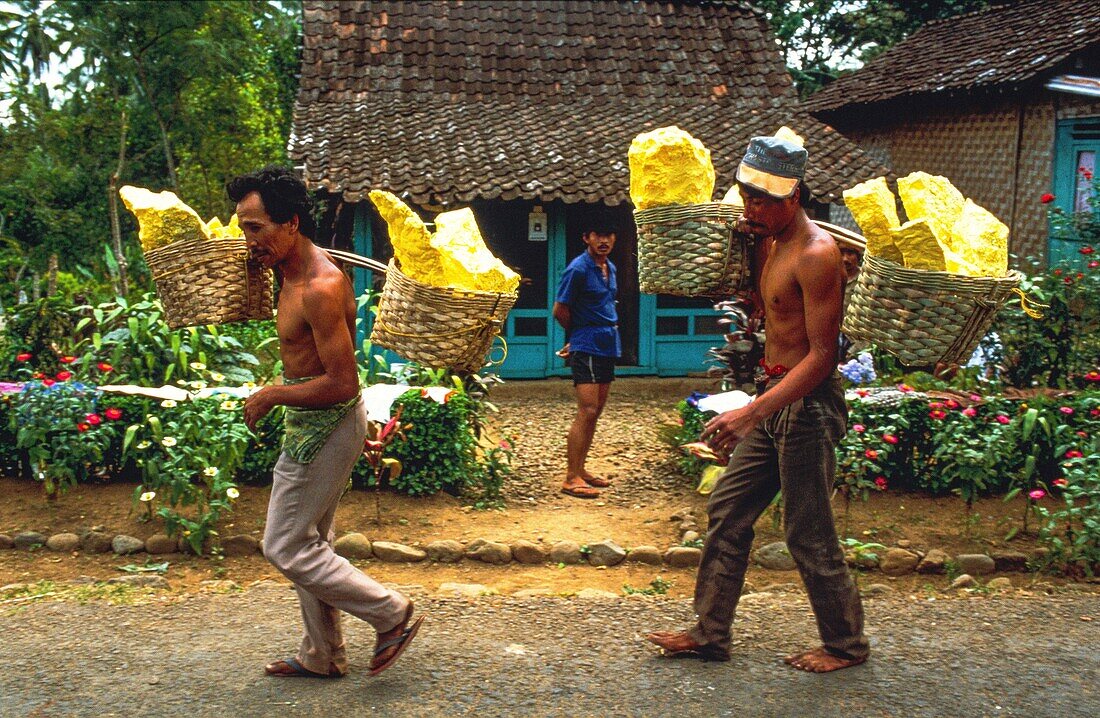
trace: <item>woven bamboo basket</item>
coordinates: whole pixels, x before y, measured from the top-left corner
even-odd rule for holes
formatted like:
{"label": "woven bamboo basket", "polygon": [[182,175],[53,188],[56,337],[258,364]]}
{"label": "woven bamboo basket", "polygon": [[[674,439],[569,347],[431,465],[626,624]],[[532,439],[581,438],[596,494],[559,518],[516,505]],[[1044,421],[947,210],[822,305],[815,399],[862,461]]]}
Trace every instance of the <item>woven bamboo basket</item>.
{"label": "woven bamboo basket", "polygon": [[273,318],[273,273],[251,259],[244,239],[215,239],[197,238],[178,241],[160,248],[152,249],[145,253],[145,259],[155,282],[158,296],[164,306],[166,323],[173,329],[190,326]]}
{"label": "woven bamboo basket", "polygon": [[474,372],[483,367],[494,339],[501,331],[508,314],[519,294],[470,291],[430,286],[409,278],[391,261],[386,271],[386,279],[370,339],[376,345],[391,349],[406,359],[431,368],[450,368],[457,371]]}
{"label": "woven bamboo basket", "polygon": [[751,244],[749,237],[733,233],[734,224],[741,214],[741,208],[730,204],[713,202],[693,205],[672,205],[635,211],[634,216],[637,227],[639,284],[642,292],[689,296],[728,296],[749,285]]}
{"label": "woven bamboo basket", "polygon": [[911,269],[868,254],[852,293],[843,322],[843,331],[850,339],[867,341],[892,354],[907,366],[933,366],[938,363],[959,364],[966,361],[986,332],[996,313],[1019,286],[1023,275],[1013,269],[1002,278],[964,276],[946,272]]}

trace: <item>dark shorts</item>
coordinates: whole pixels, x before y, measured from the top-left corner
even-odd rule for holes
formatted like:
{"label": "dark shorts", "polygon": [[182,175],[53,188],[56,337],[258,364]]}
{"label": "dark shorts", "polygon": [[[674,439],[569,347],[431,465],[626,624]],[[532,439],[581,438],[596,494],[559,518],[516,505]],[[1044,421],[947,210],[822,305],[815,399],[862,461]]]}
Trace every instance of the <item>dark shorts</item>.
{"label": "dark shorts", "polygon": [[573,352],[570,356],[570,363],[572,371],[573,385],[586,384],[610,384],[614,379],[615,358],[590,354],[585,352]]}

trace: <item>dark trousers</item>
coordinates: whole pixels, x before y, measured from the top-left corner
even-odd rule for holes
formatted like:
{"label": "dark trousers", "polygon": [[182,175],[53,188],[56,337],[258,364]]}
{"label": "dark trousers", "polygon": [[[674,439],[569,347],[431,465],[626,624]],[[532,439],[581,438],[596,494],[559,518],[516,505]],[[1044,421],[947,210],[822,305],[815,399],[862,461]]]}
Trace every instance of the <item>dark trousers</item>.
{"label": "dark trousers", "polygon": [[846,431],[847,409],[837,376],[829,378],[805,396],[768,417],[736,447],[725,472],[718,482],[708,502],[708,531],[696,585],[694,605],[699,621],[689,632],[694,641],[728,653],[730,630],[742,588],[754,535],[753,525],[778,493],[782,491],[786,543],[804,581],[825,649],[841,657],[859,658],[869,654],[868,642],[863,633],[863,614],[861,601],[839,545],[830,501],[835,471],[835,448]]}

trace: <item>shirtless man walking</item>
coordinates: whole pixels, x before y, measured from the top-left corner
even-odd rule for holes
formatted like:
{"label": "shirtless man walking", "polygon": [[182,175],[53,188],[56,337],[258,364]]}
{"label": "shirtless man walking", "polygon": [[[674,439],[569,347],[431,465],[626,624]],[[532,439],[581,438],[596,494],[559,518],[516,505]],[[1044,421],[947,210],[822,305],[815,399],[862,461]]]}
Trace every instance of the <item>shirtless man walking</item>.
{"label": "shirtless man walking", "polygon": [[363,447],[367,425],[366,409],[362,402],[353,347],[356,307],[352,287],[344,274],[312,240],[315,230],[307,187],[286,168],[270,167],[234,179],[226,186],[252,257],[265,267],[275,269],[280,277],[277,329],[286,383],[262,388],[245,401],[244,418],[250,430],[278,404],[288,407],[285,418],[286,436],[275,471],[264,536],[264,556],[296,586],[306,631],[296,656],[267,664],[266,674],[281,677],[338,677],[346,674],[348,664],[341,627],[341,610],[368,622],[379,632],[369,675],[376,675],[394,663],[414,637],[423,618],[412,621],[413,602],[366,576],[333,551],[335,509]]}
{"label": "shirtless man walking", "polygon": [[696,624],[685,632],[656,632],[647,637],[668,655],[688,655],[710,660],[729,660],[730,628],[744,582],[756,521],[778,492],[782,491],[786,542],[806,586],[823,645],[785,658],[787,664],[809,672],[827,672],[863,663],[869,655],[861,602],[838,542],[830,500],[835,470],[835,448],[846,430],[847,409],[836,371],[844,273],[836,241],[810,221],[799,203],[807,153],[800,146],[774,137],[753,137],[736,176],[746,206],[741,228],[772,244],[758,286],[764,305],[767,338],[765,349],[766,388],[748,406],[719,415],[706,424],[702,437],[717,454],[730,456],[728,466],[708,501],[709,526],[695,591]]}

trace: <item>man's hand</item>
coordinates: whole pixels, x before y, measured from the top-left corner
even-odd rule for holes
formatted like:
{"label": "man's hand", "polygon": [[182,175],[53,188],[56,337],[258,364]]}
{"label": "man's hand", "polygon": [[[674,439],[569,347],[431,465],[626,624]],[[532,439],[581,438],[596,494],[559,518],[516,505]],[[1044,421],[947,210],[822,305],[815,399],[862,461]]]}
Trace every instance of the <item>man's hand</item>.
{"label": "man's hand", "polygon": [[709,421],[704,428],[700,438],[717,454],[727,458],[732,452],[737,443],[754,430],[758,422],[749,406],[720,414]]}
{"label": "man's hand", "polygon": [[568,342],[563,345],[563,347],[556,352],[556,355],[564,359],[568,358],[571,353],[571,346]]}
{"label": "man's hand", "polygon": [[259,421],[270,412],[277,403],[274,394],[276,387],[272,386],[267,386],[252,394],[244,402],[244,419],[247,427],[254,432]]}

